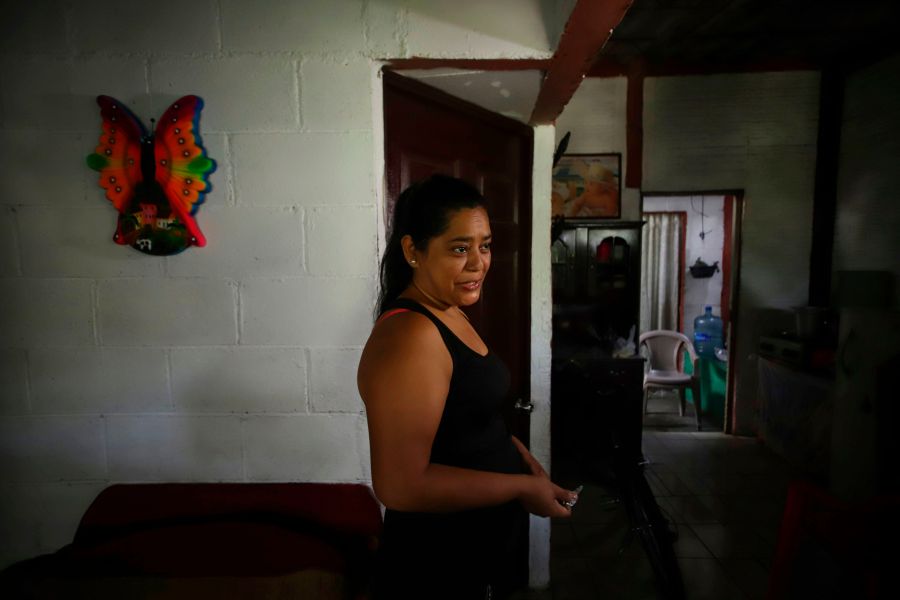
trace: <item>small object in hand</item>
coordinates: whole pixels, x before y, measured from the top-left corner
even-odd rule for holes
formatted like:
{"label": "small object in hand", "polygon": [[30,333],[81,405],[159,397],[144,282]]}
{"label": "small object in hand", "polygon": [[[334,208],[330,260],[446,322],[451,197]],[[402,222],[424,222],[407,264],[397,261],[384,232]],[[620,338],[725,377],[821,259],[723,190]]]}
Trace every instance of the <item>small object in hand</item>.
{"label": "small object in hand", "polygon": [[580,493],[583,489],[583,485],[579,485],[574,491],[575,497],[567,501],[561,502],[561,504],[567,508],[572,509],[578,501]]}

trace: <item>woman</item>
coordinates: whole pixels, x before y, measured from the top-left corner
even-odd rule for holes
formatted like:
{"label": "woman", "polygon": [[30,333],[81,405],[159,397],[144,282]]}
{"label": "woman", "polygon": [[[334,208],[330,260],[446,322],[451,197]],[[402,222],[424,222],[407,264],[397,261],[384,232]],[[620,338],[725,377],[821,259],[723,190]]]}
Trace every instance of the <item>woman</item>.
{"label": "woman", "polygon": [[367,411],[374,489],[386,509],[375,591],[376,598],[496,598],[507,586],[518,519],[527,511],[541,516],[566,517],[571,511],[563,504],[575,500],[575,494],[554,485],[525,447],[508,433],[501,416],[501,405],[509,386],[509,373],[498,357],[489,351],[460,308],[477,302],[491,261],[491,232],[484,199],[471,185],[447,176],[436,175],[405,190],[396,203],[391,235],[382,260],[378,318],[361,358],[357,383]]}

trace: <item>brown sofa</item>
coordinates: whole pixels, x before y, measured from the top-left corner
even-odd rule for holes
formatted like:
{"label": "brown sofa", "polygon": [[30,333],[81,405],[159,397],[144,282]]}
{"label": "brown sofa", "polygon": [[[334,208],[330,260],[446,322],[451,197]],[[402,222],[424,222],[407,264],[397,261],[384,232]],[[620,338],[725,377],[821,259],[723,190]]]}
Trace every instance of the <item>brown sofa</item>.
{"label": "brown sofa", "polygon": [[208,598],[286,599],[290,598],[355,599],[366,598],[381,522],[380,507],[367,486],[353,484],[286,483],[268,484],[123,484],[110,486],[95,499],[82,518],[72,543],[55,553],[15,564],[0,575],[0,594],[5,598],[130,598],[189,599]]}

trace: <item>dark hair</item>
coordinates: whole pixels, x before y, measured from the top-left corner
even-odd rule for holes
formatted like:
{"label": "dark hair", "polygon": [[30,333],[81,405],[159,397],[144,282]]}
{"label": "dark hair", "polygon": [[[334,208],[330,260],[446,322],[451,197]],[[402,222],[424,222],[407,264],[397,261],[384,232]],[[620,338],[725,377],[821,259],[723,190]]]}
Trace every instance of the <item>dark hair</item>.
{"label": "dark hair", "polygon": [[376,311],[376,317],[405,290],[412,280],[412,269],[404,257],[400,239],[409,234],[416,248],[424,251],[431,239],[447,230],[452,213],[462,209],[486,206],[486,201],[479,191],[470,184],[450,176],[437,174],[411,185],[401,193],[395,204],[387,243],[380,267],[380,286]]}

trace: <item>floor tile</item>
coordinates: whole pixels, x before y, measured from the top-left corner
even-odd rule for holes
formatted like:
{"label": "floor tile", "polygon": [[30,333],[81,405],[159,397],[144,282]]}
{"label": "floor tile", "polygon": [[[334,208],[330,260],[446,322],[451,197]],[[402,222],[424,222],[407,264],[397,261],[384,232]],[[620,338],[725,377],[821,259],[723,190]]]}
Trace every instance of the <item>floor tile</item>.
{"label": "floor tile", "polygon": [[[677,403],[666,404],[661,398],[658,405],[675,414],[648,414],[644,420],[662,424],[658,429],[644,429],[643,452],[649,463],[644,473],[662,513],[679,536],[672,546],[682,570],[688,600],[752,600],[764,598],[770,568],[788,485],[794,475],[788,466],[754,439],[731,436],[712,430],[695,432],[692,407],[683,419],[677,416]],[[551,595],[517,598],[513,600],[578,600],[586,598],[656,599],[652,569],[638,537],[628,535],[630,526],[622,504],[609,503],[611,490],[604,486],[588,485],[571,519],[553,521],[551,539]],[[651,399],[651,410],[657,407]]]}
{"label": "floor tile", "polygon": [[691,526],[694,532],[713,556],[719,559],[744,558],[761,558],[771,555],[771,550],[768,544],[752,529],[746,526],[737,526],[717,524],[697,524]]}
{"label": "floor tile", "polygon": [[712,554],[702,542],[689,525],[679,525],[677,529],[678,536],[677,540],[673,543],[673,547],[676,557],[683,558],[712,558]]}
{"label": "floor tile", "polygon": [[728,559],[721,562],[725,572],[749,600],[764,600],[766,595],[768,582],[768,571],[758,560],[748,559]]}
{"label": "floor tile", "polygon": [[553,600],[592,600],[596,598],[596,594],[591,573],[585,560],[580,557],[572,558],[555,558],[551,557],[551,587]]}
{"label": "floor tile", "polygon": [[686,600],[728,600],[742,598],[742,593],[726,574],[719,561],[709,558],[680,558],[679,562],[685,586]]}

